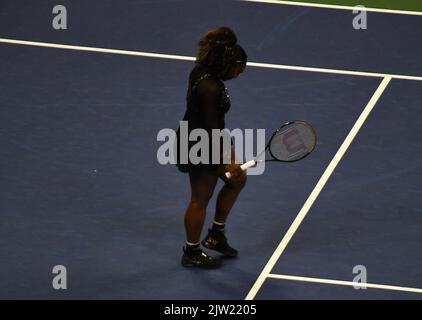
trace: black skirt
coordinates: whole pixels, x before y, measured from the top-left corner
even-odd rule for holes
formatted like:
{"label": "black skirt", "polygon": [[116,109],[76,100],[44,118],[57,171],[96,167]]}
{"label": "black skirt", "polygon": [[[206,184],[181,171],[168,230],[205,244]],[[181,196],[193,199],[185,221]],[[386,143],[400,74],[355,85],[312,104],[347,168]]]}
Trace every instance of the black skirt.
{"label": "black skirt", "polygon": [[[223,144],[221,141],[220,148],[220,163],[213,164],[210,158],[208,163],[203,163],[195,164],[190,161],[189,156],[187,163],[181,163],[180,158],[180,131],[178,128],[176,137],[175,154],[177,155],[176,160],[176,165],[179,171],[183,173],[196,172],[200,172],[215,171],[226,164],[223,163]],[[191,147],[197,143],[196,141],[188,141],[188,156]],[[209,146],[209,150],[212,150],[212,144],[210,140]],[[231,140],[230,153],[231,157],[231,151],[232,141]]]}

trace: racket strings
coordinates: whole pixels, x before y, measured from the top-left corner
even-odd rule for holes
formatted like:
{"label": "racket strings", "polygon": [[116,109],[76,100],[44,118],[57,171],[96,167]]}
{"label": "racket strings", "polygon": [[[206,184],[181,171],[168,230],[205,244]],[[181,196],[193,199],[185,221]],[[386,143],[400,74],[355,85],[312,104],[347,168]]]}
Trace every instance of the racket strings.
{"label": "racket strings", "polygon": [[276,159],[282,161],[295,161],[300,159],[312,152],[316,144],[316,137],[315,132],[311,126],[303,122],[293,122],[282,127],[275,133],[270,142],[269,147],[271,155]]}

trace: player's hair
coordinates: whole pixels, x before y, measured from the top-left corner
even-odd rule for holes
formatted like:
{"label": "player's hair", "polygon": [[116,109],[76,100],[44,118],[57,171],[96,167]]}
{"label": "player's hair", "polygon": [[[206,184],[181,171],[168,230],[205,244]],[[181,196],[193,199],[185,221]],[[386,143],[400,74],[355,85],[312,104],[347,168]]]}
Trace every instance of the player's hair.
{"label": "player's hair", "polygon": [[198,53],[196,59],[196,63],[204,66],[217,75],[223,74],[236,64],[241,64],[243,68],[246,66],[247,58],[246,52],[244,50],[237,42],[237,38],[234,32],[229,27],[218,27],[220,28],[213,29],[205,33],[202,38],[198,43],[199,47]]}

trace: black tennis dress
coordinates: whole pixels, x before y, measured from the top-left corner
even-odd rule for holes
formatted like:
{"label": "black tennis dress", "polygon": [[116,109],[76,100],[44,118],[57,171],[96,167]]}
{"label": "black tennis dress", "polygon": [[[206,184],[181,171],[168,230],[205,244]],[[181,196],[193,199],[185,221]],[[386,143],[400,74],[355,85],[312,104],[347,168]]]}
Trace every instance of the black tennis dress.
{"label": "black tennis dress", "polygon": [[[204,67],[197,63],[189,75],[189,84],[187,92],[187,108],[183,118],[184,121],[188,121],[188,133],[197,128],[205,129],[209,133],[210,147],[211,151],[211,129],[219,129],[221,130],[225,128],[225,115],[229,110],[231,105],[228,91],[222,80],[210,72]],[[185,173],[193,171],[204,171],[215,170],[219,168],[222,164],[212,164],[210,151],[208,164],[204,163],[194,164],[188,160],[188,164],[182,164],[180,160],[180,125],[177,131],[177,166],[180,171]],[[189,150],[197,141],[188,141],[188,148]],[[220,158],[221,160],[223,151],[220,147]]]}

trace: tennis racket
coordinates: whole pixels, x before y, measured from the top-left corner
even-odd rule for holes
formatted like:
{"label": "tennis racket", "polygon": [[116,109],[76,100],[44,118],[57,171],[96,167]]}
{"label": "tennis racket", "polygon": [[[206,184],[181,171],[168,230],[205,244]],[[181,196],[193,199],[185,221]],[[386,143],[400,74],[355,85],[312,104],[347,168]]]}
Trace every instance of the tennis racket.
{"label": "tennis racket", "polygon": [[[243,171],[255,166],[260,162],[266,161],[295,162],[303,159],[313,152],[317,143],[317,139],[316,132],[310,124],[301,120],[294,120],[296,121],[291,121],[284,124],[274,132],[265,148],[256,158],[245,163],[240,166]],[[270,159],[261,159],[264,154],[267,149],[271,157]],[[232,176],[230,172],[224,173],[229,180]]]}

